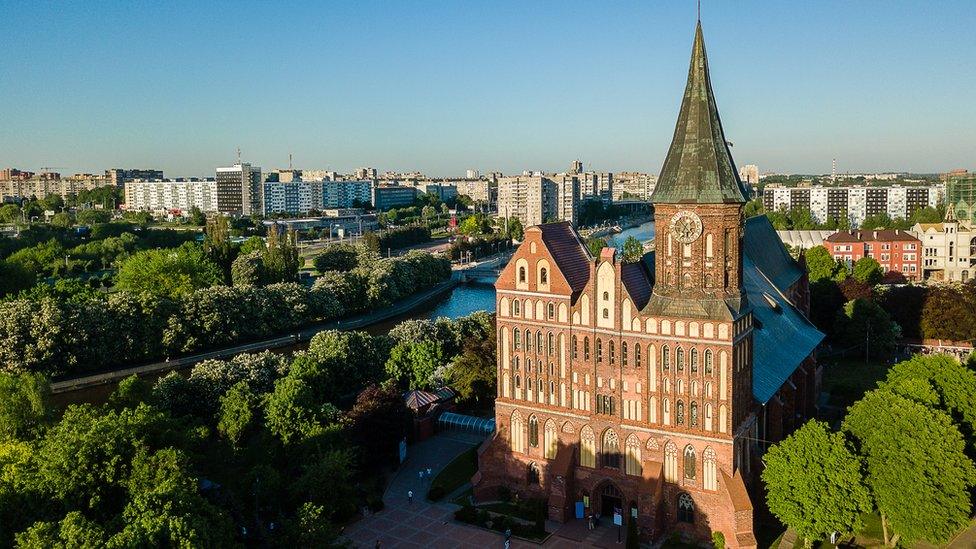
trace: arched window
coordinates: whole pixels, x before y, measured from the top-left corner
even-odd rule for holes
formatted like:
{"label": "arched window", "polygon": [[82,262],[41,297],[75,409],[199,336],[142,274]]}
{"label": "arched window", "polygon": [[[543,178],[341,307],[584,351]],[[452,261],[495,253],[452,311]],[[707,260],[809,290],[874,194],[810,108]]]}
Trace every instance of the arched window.
{"label": "arched window", "polygon": [[602,341],[599,337],[596,340],[596,358],[597,362],[602,362],[603,358],[602,345]]}
{"label": "arched window", "polygon": [[519,351],[521,348],[521,331],[517,329],[513,331],[513,338],[514,350]]}
{"label": "arched window", "polygon": [[546,422],[544,429],[544,455],[546,459],[555,459],[558,448],[558,440],[557,429],[555,423],[551,419]]}
{"label": "arched window", "polygon": [[539,430],[538,421],[537,417],[533,415],[534,416],[530,416],[529,423],[528,435],[529,443],[532,447],[538,447],[539,440],[538,436],[539,434]]}
{"label": "arched window", "polygon": [[685,413],[684,404],[682,400],[678,400],[676,404],[676,425],[683,425],[685,417],[684,418]]}
{"label": "arched window", "polygon": [[543,336],[541,331],[537,331],[536,336],[536,349],[537,353],[541,353],[544,351],[543,342]]}
{"label": "arched window", "polygon": [[662,345],[662,372],[668,372],[670,367],[670,354],[668,345]]}
{"label": "arched window", "polygon": [[[526,379],[526,388],[528,391],[532,391],[532,379],[527,374]],[[531,368],[530,367],[528,361],[527,364],[527,369]]]}
{"label": "arched window", "polygon": [[572,359],[575,359],[574,360],[578,358],[578,341],[577,336],[573,335],[571,341],[572,353]]}
{"label": "arched window", "polygon": [[511,451],[520,453],[525,452],[525,435],[523,419],[519,411],[515,410],[512,415],[510,423],[511,431],[510,435],[511,441]]}
{"label": "arched window", "polygon": [[642,473],[640,441],[635,434],[631,434],[628,438],[626,444],[626,450],[625,473],[631,475],[641,475]]}
{"label": "arched window", "polygon": [[547,337],[547,354],[553,355],[555,350],[555,337],[552,332],[548,332]]}
{"label": "arched window", "polygon": [[607,301],[608,299],[609,301],[609,293],[606,291],[604,291],[603,294],[603,300]]}
{"label": "arched window", "polygon": [[620,453],[619,440],[615,432],[611,429],[607,429],[604,435],[602,443],[602,465],[605,467],[615,468],[620,469]]}
{"label": "arched window", "polygon": [[710,350],[705,350],[704,355],[704,375],[713,375],[713,366],[712,362],[713,358],[712,351]]}
{"label": "arched window", "polygon": [[582,428],[580,436],[580,465],[587,467],[595,467],[595,436],[591,428],[587,425]]}
{"label": "arched window", "polygon": [[680,522],[690,523],[694,523],[694,516],[695,512],[693,499],[691,497],[688,493],[681,493],[678,498],[677,503],[677,517]]}
{"label": "arched window", "polygon": [[684,449],[683,454],[684,478],[689,479],[696,479],[696,457],[694,447],[689,444]]}
{"label": "arched window", "polygon": [[520,368],[520,361],[518,356],[515,356],[513,360],[514,362],[514,370],[518,371]]}
{"label": "arched window", "polygon": [[692,374],[696,374],[698,371],[698,350],[693,347],[690,351],[690,370]]}
{"label": "arched window", "polygon": [[549,303],[547,309],[547,311],[548,319],[552,320],[555,316],[555,306],[553,303]]}
{"label": "arched window", "polygon": [[525,332],[525,349],[528,353],[532,351],[532,334],[530,330],[526,329]]}
{"label": "arched window", "polygon": [[588,337],[584,337],[584,360],[589,360],[590,358],[590,346]]}
{"label": "arched window", "polygon": [[527,474],[527,480],[528,484],[533,485],[538,485],[540,481],[540,472],[538,466],[535,462],[531,462],[528,467]]}
{"label": "arched window", "polygon": [[641,362],[641,346],[638,342],[634,346],[634,355],[635,365],[640,368]]}
{"label": "arched window", "polygon": [[690,423],[692,427],[698,427],[698,407],[697,403],[693,401],[690,405]]}
{"label": "arched window", "polygon": [[628,366],[628,346],[626,342],[622,342],[621,347],[621,358],[623,366]]}
{"label": "arched window", "polygon": [[524,267],[519,267],[519,283],[525,283],[526,281],[526,268]]}
{"label": "arched window", "polygon": [[704,428],[708,431],[712,431],[713,419],[712,405],[710,403],[706,403],[704,407],[704,417],[705,415],[704,424]]}
{"label": "arched window", "polygon": [[542,267],[540,271],[540,284],[548,284],[548,275],[547,268],[543,267]]}
{"label": "arched window", "polygon": [[613,340],[608,341],[609,355],[609,361],[611,365],[616,363],[615,362],[615,344]]}
{"label": "arched window", "polygon": [[603,308],[602,313],[602,315],[604,319],[608,319],[609,317],[609,309],[607,308]]}
{"label": "arched window", "polygon": [[703,453],[703,487],[707,490],[717,490],[716,454],[712,448],[708,447]]}
{"label": "arched window", "polygon": [[512,310],[513,316],[520,316],[521,312],[520,309],[521,303],[518,299],[512,301]]}
{"label": "arched window", "polygon": [[684,368],[684,350],[679,346],[676,350],[675,358],[676,366],[676,370],[678,373],[682,373]]}
{"label": "arched window", "polygon": [[677,448],[673,441],[668,441],[665,448],[664,471],[665,481],[674,483],[678,481],[677,464]]}
{"label": "arched window", "polygon": [[521,380],[519,375],[517,373],[515,376],[515,387],[520,389],[521,388],[521,384],[520,382]]}

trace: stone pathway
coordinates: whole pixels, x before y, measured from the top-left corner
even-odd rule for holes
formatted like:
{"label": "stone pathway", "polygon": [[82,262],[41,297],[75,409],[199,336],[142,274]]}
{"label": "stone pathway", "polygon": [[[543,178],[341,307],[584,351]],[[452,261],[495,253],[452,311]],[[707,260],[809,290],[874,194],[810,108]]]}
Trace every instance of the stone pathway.
{"label": "stone pathway", "polygon": [[[455,433],[443,433],[408,448],[408,458],[391,481],[384,496],[385,509],[348,526],[342,536],[355,548],[372,549],[379,540],[383,549],[398,548],[445,548],[480,549],[488,547],[504,548],[504,538],[501,534],[454,521],[453,514],[458,507],[445,498],[442,502],[432,503],[425,500],[430,481],[420,482],[417,471],[431,467],[434,476],[457,456],[480,442],[483,438]],[[574,521],[566,524],[547,523],[548,529],[557,531],[541,546],[548,549],[574,549],[582,547],[615,548],[624,546],[616,543],[616,530],[604,526],[592,532],[587,531],[583,521]],[[538,544],[512,538],[511,549],[538,549]],[[413,502],[408,501],[407,493],[410,489],[414,492]]]}

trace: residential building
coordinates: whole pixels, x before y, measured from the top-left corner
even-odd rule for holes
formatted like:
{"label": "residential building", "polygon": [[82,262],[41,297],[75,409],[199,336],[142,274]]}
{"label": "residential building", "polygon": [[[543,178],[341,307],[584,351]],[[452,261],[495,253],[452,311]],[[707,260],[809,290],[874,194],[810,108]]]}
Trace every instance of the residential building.
{"label": "residential building", "polygon": [[615,174],[612,189],[614,202],[627,201],[649,201],[655,187],[657,176],[643,173],[631,172],[624,172]]}
{"label": "residential building", "polygon": [[365,179],[377,179],[377,170],[374,168],[370,168],[366,167],[357,169],[356,174],[355,172],[356,179],[362,180]]}
{"label": "residential building", "polygon": [[465,179],[471,180],[478,179],[480,178],[480,174],[478,170],[467,169],[465,175]]}
{"label": "residential building", "polygon": [[44,179],[40,178],[9,180],[0,180],[0,202],[15,201],[26,199],[43,199],[52,195],[58,195],[65,198],[71,195],[76,195],[80,192],[93,190],[97,188],[112,185],[109,181],[101,177],[83,178],[72,177],[60,179]]}
{"label": "residential building", "polygon": [[810,296],[804,270],[788,255],[764,215],[743,221],[745,193],[723,134],[710,83],[700,24],[696,32],[687,85],[672,143],[652,197],[658,246],[636,263],[623,263],[613,247],[591,256],[580,235],[566,222],[527,227],[524,240],[496,281],[498,354],[495,412],[496,435],[478,451],[479,469],[472,482],[476,500],[497,500],[502,490],[547,501],[549,519],[568,522],[590,514],[629,517],[644,540],[659,542],[677,535],[710,545],[713,532],[722,532],[728,548],[756,548],[753,508],[763,492],[759,478],[763,450],[815,416],[819,387],[814,352],[824,336],[806,319]]}
{"label": "residential building", "polygon": [[427,181],[423,182],[419,182],[414,186],[419,192],[433,195],[442,201],[447,201],[454,200],[458,194],[457,186],[444,182],[432,182]]}
{"label": "residential building", "polygon": [[313,210],[321,210],[323,206],[323,184],[319,182],[309,182],[297,181],[281,182],[267,181],[263,183],[262,215],[282,214],[301,215],[307,214]]}
{"label": "residential building", "polygon": [[555,187],[555,219],[561,221],[568,221],[575,226],[578,220],[578,214],[581,197],[579,180],[576,176],[566,174],[562,175],[556,175],[549,178],[553,183]]}
{"label": "residential building", "polygon": [[114,185],[121,188],[127,181],[142,180],[162,180],[164,177],[162,170],[144,169],[128,169],[114,168],[105,171],[105,177]]}
{"label": "residential building", "polygon": [[336,180],[340,178],[338,172],[327,170],[301,170],[301,176],[302,180],[309,181]]}
{"label": "residential building", "polygon": [[739,172],[740,180],[744,183],[749,185],[754,188],[756,188],[760,181],[760,174],[758,166],[753,164],[741,166]]}
{"label": "residential building", "polygon": [[206,213],[218,211],[218,188],[216,179],[171,179],[167,180],[143,181],[129,181],[124,184],[124,209],[132,211],[146,211],[158,214],[185,214],[195,207]]}
{"label": "residential building", "polygon": [[582,198],[600,197],[604,202],[612,201],[613,197],[614,175],[608,172],[585,172],[576,174],[580,181],[581,193]]}
{"label": "residential building", "polygon": [[417,195],[417,189],[413,187],[389,184],[383,185],[375,183],[372,187],[371,202],[376,210],[383,211],[391,208],[412,205]]}
{"label": "residential building", "polygon": [[768,211],[777,211],[803,208],[809,210],[814,220],[820,223],[825,223],[830,219],[839,220],[846,216],[852,226],[859,226],[866,217],[885,214],[893,218],[907,219],[918,210],[929,206],[934,207],[939,203],[942,192],[940,186],[847,186],[835,187],[809,186],[785,187],[773,185],[766,185],[762,196],[764,208]]}
{"label": "residential building", "polygon": [[937,281],[966,282],[976,277],[976,231],[971,220],[960,220],[956,218],[957,212],[956,208],[947,208],[945,221],[938,223],[917,223],[912,229],[915,235],[921,240],[924,278]]}
{"label": "residential building", "polygon": [[373,199],[372,190],[375,184],[372,180],[325,180],[317,182],[321,185],[322,208],[346,208],[357,207],[372,203]]}
{"label": "residential building", "polygon": [[14,168],[7,168],[0,170],[0,181],[21,180],[27,180],[31,179],[35,176],[35,172],[24,171]]}
{"label": "residential building", "polygon": [[575,222],[577,216],[581,194],[579,176],[570,174],[546,176],[539,175],[502,177],[498,179],[498,216],[518,218],[525,227],[551,221],[563,220]]}
{"label": "residential building", "polygon": [[240,216],[260,215],[265,211],[262,203],[263,191],[263,181],[261,175],[261,168],[245,163],[239,163],[230,167],[221,167],[216,169],[217,196],[218,196],[217,209],[221,213]]}
{"label": "residential building", "polygon": [[475,202],[485,203],[491,206],[495,206],[497,202],[498,185],[497,180],[485,179],[469,179],[451,181],[457,189],[458,194],[467,196]]}
{"label": "residential building", "polygon": [[825,239],[824,245],[833,257],[851,266],[863,257],[872,257],[879,263],[889,278],[894,281],[904,280],[919,281],[923,278],[922,259],[922,243],[915,235],[908,231],[900,230],[849,230],[836,232]]}

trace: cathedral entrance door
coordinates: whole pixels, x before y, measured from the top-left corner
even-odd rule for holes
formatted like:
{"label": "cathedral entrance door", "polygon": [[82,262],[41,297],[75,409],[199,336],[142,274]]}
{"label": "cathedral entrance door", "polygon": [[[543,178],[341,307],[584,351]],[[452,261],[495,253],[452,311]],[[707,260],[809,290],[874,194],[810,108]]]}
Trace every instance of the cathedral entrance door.
{"label": "cathedral entrance door", "polygon": [[604,487],[601,493],[601,504],[600,511],[601,517],[608,520],[612,520],[615,509],[623,513],[623,500],[621,492],[609,481]]}

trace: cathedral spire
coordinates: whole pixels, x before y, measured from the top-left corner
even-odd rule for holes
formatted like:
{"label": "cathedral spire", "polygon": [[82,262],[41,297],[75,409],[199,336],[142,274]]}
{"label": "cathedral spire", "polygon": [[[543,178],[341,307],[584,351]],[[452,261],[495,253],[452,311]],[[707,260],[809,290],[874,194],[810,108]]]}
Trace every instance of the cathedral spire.
{"label": "cathedral spire", "polygon": [[707,59],[700,20],[697,25],[686,87],[672,142],[655,190],[651,198],[651,203],[743,203],[747,201],[723,132],[710,81]]}

